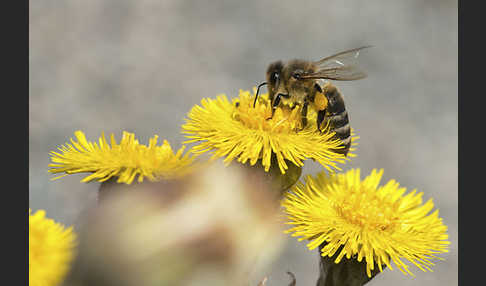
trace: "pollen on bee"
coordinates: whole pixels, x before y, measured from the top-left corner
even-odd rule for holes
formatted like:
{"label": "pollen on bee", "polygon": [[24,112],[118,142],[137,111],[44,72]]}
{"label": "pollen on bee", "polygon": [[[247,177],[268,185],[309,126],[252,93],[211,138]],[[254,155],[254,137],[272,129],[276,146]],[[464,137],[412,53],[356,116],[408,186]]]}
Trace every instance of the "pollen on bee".
{"label": "pollen on bee", "polygon": [[314,100],[314,104],[317,110],[323,110],[327,107],[328,101],[326,97],[323,93],[320,92],[316,92],[315,98]]}

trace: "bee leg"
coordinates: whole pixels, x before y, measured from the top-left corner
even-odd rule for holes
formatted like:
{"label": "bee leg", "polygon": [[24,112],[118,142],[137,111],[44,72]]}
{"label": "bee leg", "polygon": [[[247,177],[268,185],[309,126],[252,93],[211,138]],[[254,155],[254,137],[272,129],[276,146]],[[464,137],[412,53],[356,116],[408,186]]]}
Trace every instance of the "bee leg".
{"label": "bee leg", "polygon": [[322,132],[321,127],[321,125],[324,120],[326,113],[326,109],[318,111],[317,120],[317,127],[320,132]]}
{"label": "bee leg", "polygon": [[274,101],[272,103],[272,114],[270,118],[267,118],[267,120],[272,119],[274,115],[275,111],[279,104],[281,100],[282,94],[277,94],[277,96],[276,96]]}
{"label": "bee leg", "polygon": [[306,127],[307,123],[307,115],[308,105],[308,101],[305,101],[302,107],[301,112],[302,128],[299,130],[303,130]]}

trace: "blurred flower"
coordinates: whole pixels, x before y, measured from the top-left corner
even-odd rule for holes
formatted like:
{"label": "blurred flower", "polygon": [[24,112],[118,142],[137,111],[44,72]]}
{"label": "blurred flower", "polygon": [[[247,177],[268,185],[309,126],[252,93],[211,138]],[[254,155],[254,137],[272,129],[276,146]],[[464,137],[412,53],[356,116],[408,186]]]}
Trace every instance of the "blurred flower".
{"label": "blurred flower", "polygon": [[67,228],[51,219],[45,217],[45,210],[39,210],[35,213],[31,215],[31,209],[29,209],[29,286],[53,286],[58,285],[64,278],[70,267],[70,263],[74,257],[74,252],[76,244],[76,236],[71,227]]}
{"label": "blurred flower", "polygon": [[422,205],[422,193],[416,193],[416,189],[404,196],[406,189],[401,187],[393,179],[383,186],[378,186],[384,170],[374,171],[361,182],[360,178],[360,169],[340,174],[335,174],[328,176],[322,171],[316,177],[308,176],[304,184],[300,182],[292,189],[293,193],[288,192],[282,203],[293,227],[286,231],[294,236],[300,236],[299,240],[309,239],[308,249],[322,248],[322,256],[332,256],[341,248],[334,262],[338,264],[345,255],[347,259],[357,257],[357,262],[365,258],[368,278],[376,263],[381,273],[383,264],[391,269],[390,260],[405,274],[412,274],[401,258],[407,259],[423,271],[432,271],[430,266],[434,265],[430,260],[438,253],[448,252],[447,229],[438,215],[438,210],[428,214],[433,209],[434,205],[431,199]]}
{"label": "blurred flower", "polygon": [[66,285],[76,286],[87,285],[91,286],[168,285],[194,286],[199,285],[249,285],[249,274],[258,268],[268,265],[278,254],[284,241],[279,201],[275,199],[275,194],[266,190],[268,186],[261,172],[233,166],[225,168],[217,163],[180,179],[160,182],[126,185],[122,186],[131,190],[107,198],[102,206],[92,210],[84,218],[80,235],[79,255]]}
{"label": "blurred flower", "polygon": [[[287,161],[299,167],[303,167],[303,160],[312,159],[318,162],[328,170],[341,169],[335,164],[345,162],[347,158],[343,155],[335,152],[341,143],[338,139],[333,139],[334,132],[329,132],[328,127],[322,133],[318,131],[316,124],[316,113],[309,109],[307,126],[299,132],[301,125],[301,115],[297,107],[292,109],[284,105],[276,109],[274,116],[270,119],[272,112],[271,104],[268,98],[268,94],[262,94],[254,109],[253,104],[256,88],[252,94],[248,91],[240,90],[239,97],[229,101],[223,94],[214,99],[202,99],[201,106],[195,105],[188,114],[188,118],[182,128],[183,132],[190,139],[184,143],[199,143],[190,150],[197,155],[209,151],[214,151],[213,158],[225,157],[224,162],[228,164],[235,159],[243,164],[249,161],[252,166],[260,160],[266,171],[270,169],[273,155],[275,156],[280,171],[284,174],[288,168]],[[358,138],[353,135],[353,141]],[[351,153],[349,157],[355,156]]]}
{"label": "blurred flower", "polygon": [[183,157],[184,146],[174,153],[169,143],[165,139],[161,146],[157,146],[157,135],[150,139],[148,146],[141,145],[133,133],[124,132],[120,144],[117,144],[113,134],[111,134],[111,148],[109,145],[103,133],[99,140],[99,144],[88,142],[82,131],[76,131],[75,135],[78,141],[71,140],[72,145],[68,143],[58,148],[59,152],[50,151],[52,163],[48,165],[53,168],[48,171],[52,173],[66,173],[53,179],[57,179],[70,174],[85,172],[91,172],[92,174],[84,178],[81,182],[86,182],[97,179],[100,183],[106,181],[113,177],[118,177],[117,182],[122,183],[131,184],[138,174],[138,182],[142,182],[146,176],[151,181],[155,181],[161,178],[174,178],[186,174],[191,171],[193,158],[186,154]]}

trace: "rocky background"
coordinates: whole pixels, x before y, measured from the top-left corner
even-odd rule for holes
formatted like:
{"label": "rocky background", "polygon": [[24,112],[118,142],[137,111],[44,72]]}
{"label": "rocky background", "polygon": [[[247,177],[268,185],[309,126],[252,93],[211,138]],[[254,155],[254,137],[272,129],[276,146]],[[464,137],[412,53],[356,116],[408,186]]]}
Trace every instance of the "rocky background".
{"label": "rocky background", "polygon": [[[83,130],[90,141],[97,140],[102,131],[115,134],[118,141],[123,131],[134,132],[143,145],[155,134],[169,141],[176,150],[184,140],[180,127],[187,112],[204,97],[214,97],[221,92],[235,97],[240,89],[249,89],[264,80],[264,72],[270,62],[279,59],[301,58],[315,60],[343,50],[369,44],[375,46],[361,54],[361,63],[370,76],[361,81],[336,83],[344,95],[351,123],[360,137],[356,158],[344,166],[344,170],[360,167],[364,176],[374,168],[385,168],[383,182],[394,178],[409,190],[423,191],[425,200],[432,198],[449,230],[451,245],[450,252],[444,255],[445,261],[437,261],[433,273],[424,273],[414,267],[415,279],[388,269],[371,281],[368,285],[456,285],[458,277],[457,217],[458,125],[457,115],[458,65],[457,1],[446,0],[412,1],[273,1],[261,0],[233,1],[69,0],[59,1],[30,1],[29,170],[30,208],[46,210],[48,215],[66,224],[75,224],[81,213],[96,204],[96,194],[99,183],[79,183],[85,175],[73,175],[51,182],[52,175],[48,173],[49,151],[68,141],[76,130]],[[268,274],[267,286],[287,285],[290,277],[284,272],[292,271],[297,279],[297,285],[315,285],[318,272],[318,254],[307,250],[304,244],[289,236],[285,250],[273,267],[250,274],[250,285],[255,285]],[[320,170],[318,165],[309,162],[304,168],[304,174],[312,174]]]}

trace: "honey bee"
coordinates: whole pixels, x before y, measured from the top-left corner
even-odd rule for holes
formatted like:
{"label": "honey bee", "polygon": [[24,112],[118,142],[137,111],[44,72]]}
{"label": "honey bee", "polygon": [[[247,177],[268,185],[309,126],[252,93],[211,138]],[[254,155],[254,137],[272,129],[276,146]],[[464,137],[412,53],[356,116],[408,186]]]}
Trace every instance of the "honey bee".
{"label": "honey bee", "polygon": [[302,118],[302,130],[307,124],[307,113],[309,106],[317,112],[317,129],[322,132],[321,127],[329,124],[330,130],[335,132],[334,137],[342,141],[343,148],[334,150],[346,156],[351,144],[351,131],[348,114],[345,108],[343,97],[336,87],[326,80],[350,81],[361,79],[367,76],[355,63],[360,51],[371,46],[365,46],[344,51],[314,62],[296,59],[286,62],[278,61],[271,63],[268,67],[266,73],[266,82],[259,85],[255,96],[254,107],[257,101],[259,89],[267,84],[272,110],[272,118],[275,111],[283,99],[290,103],[291,109],[299,106]]}

